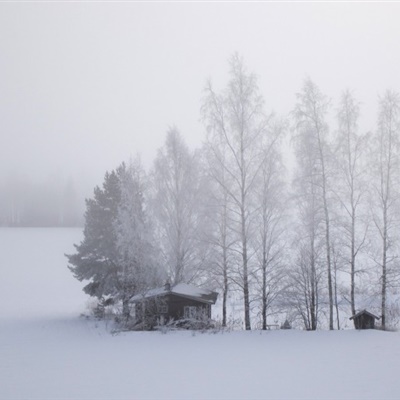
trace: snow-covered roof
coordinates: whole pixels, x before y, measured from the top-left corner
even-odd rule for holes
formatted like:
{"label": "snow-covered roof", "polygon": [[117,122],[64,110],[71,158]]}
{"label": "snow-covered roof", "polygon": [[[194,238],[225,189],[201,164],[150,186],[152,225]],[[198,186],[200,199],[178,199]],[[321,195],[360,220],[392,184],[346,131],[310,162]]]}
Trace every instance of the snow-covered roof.
{"label": "snow-covered roof", "polygon": [[218,293],[212,291],[208,289],[202,288],[187,284],[181,283],[168,287],[168,284],[161,288],[156,288],[148,291],[142,295],[133,296],[132,301],[137,302],[147,298],[162,296],[169,294],[173,294],[179,296],[210,304],[215,304],[217,299]]}
{"label": "snow-covered roof", "polygon": [[350,320],[351,320],[358,317],[359,316],[365,314],[375,318],[379,320],[381,318],[371,313],[364,309],[365,310],[362,310],[358,312],[354,315],[351,318],[350,316]]}

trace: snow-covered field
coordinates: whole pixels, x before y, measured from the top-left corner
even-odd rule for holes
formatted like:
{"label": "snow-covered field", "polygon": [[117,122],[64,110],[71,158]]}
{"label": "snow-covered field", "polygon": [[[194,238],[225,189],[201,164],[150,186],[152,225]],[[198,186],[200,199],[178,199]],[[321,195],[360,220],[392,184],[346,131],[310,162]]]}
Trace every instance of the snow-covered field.
{"label": "snow-covered field", "polygon": [[74,279],[67,268],[64,253],[73,251],[72,243],[80,241],[81,231],[74,229],[0,229],[0,399],[383,399],[400,399],[400,334],[376,331],[305,332],[301,331],[238,332],[210,334],[175,332],[164,334],[157,332],[136,332],[111,335],[108,327],[78,317],[85,309],[86,297],[81,291],[81,284]]}

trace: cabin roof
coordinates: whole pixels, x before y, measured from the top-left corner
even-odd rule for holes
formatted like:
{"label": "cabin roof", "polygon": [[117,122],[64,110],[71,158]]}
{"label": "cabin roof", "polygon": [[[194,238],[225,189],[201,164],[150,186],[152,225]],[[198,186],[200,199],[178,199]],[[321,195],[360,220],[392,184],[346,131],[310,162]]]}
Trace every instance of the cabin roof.
{"label": "cabin roof", "polygon": [[219,294],[208,289],[202,288],[187,284],[183,283],[180,283],[173,286],[171,286],[169,290],[164,286],[160,288],[156,288],[148,291],[144,294],[135,296],[132,298],[132,302],[139,302],[144,299],[163,296],[172,294],[181,297],[190,299],[208,304],[215,304],[215,303]]}
{"label": "cabin roof", "polygon": [[379,320],[381,318],[371,313],[364,309],[365,310],[362,310],[357,313],[351,317],[350,316],[350,320],[351,320],[360,316],[364,314],[364,315],[368,315],[374,318]]}

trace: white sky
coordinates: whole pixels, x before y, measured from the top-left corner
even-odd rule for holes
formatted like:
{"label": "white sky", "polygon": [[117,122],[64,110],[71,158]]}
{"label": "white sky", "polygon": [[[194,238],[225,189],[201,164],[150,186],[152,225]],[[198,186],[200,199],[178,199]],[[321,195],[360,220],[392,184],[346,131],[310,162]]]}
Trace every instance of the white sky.
{"label": "white sky", "polygon": [[176,124],[190,145],[197,146],[203,141],[204,130],[199,120],[202,91],[207,78],[211,77],[217,87],[223,87],[228,78],[227,58],[237,50],[244,58],[249,70],[257,73],[267,109],[284,115],[292,109],[304,78],[309,75],[335,103],[341,91],[348,86],[363,103],[361,120],[363,129],[374,129],[378,95],[388,88],[400,91],[400,3],[143,3],[75,3],[0,3],[0,177],[11,171],[23,171],[35,177],[45,177],[54,171],[75,177],[84,176],[101,178],[106,169],[112,169],[132,154],[141,153],[148,167],[164,140],[168,126]]}

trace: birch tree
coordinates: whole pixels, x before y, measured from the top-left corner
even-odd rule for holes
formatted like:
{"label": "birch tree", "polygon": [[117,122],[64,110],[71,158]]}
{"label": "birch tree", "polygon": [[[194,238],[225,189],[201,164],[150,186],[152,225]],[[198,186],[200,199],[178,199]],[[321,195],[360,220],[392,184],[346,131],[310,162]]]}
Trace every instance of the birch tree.
{"label": "birch tree", "polygon": [[138,157],[126,167],[124,163],[120,175],[120,190],[121,198],[118,207],[116,219],[113,225],[116,235],[116,246],[119,256],[120,270],[118,276],[119,290],[118,297],[121,301],[123,314],[127,319],[130,315],[129,302],[133,296],[144,293],[151,288],[161,284],[162,276],[158,256],[158,250],[155,245],[152,221],[147,214],[145,199],[147,189],[146,176]]}
{"label": "birch tree", "polygon": [[179,132],[176,128],[171,128],[167,133],[165,144],[158,152],[154,163],[153,176],[153,192],[152,207],[156,216],[158,236],[161,243],[162,255],[171,283],[176,284],[182,282],[189,283],[197,280],[202,271],[202,260],[198,258],[200,217],[199,207],[201,203],[202,189],[200,176],[201,170],[198,154],[190,151]]}
{"label": "birch tree", "polygon": [[[282,288],[282,283],[284,275],[284,251],[285,243],[283,236],[285,229],[284,218],[286,203],[286,194],[284,190],[284,168],[278,147],[276,146],[265,150],[269,152],[269,156],[264,159],[256,191],[256,201],[259,206],[256,216],[255,238],[254,242],[258,265],[256,272],[257,290],[257,296],[260,300],[261,306],[262,329],[267,330],[267,320],[268,310],[278,297]],[[284,129],[282,125],[278,125],[274,128],[278,131]],[[280,131],[274,135],[280,136]]]}
{"label": "birch tree", "polygon": [[329,131],[326,116],[329,105],[328,99],[323,95],[319,89],[310,79],[306,79],[301,92],[297,94],[297,103],[294,110],[294,115],[296,123],[296,128],[298,135],[309,135],[312,144],[316,150],[316,161],[314,173],[320,175],[320,198],[322,203],[324,214],[327,278],[329,309],[329,329],[333,330],[333,294],[332,271],[330,233],[331,229],[330,208],[328,200],[329,182],[329,159],[330,153],[328,141],[328,135]]}
{"label": "birch tree", "polygon": [[[206,175],[209,180],[208,193],[207,199],[208,211],[204,214],[209,228],[206,232],[205,240],[209,243],[210,247],[209,267],[208,274],[212,282],[215,282],[222,292],[222,326],[226,327],[227,321],[227,302],[229,289],[231,282],[231,277],[233,262],[232,257],[233,247],[236,241],[234,230],[232,226],[234,219],[232,213],[232,206],[227,188],[231,186],[229,182],[229,176],[217,160],[224,159],[226,150],[222,145],[218,149],[210,147],[210,143],[205,143],[203,150],[207,164],[206,171]],[[219,154],[215,158],[215,152]]]}
{"label": "birch tree", "polygon": [[376,210],[374,213],[374,220],[381,242],[381,259],[379,263],[381,268],[380,280],[381,286],[381,306],[382,328],[386,330],[387,318],[387,297],[390,281],[394,273],[393,264],[397,256],[395,251],[397,244],[396,231],[398,227],[399,186],[400,138],[400,97],[398,93],[391,91],[387,91],[384,96],[380,99],[378,119],[378,128],[374,136],[372,157],[374,161],[375,178],[374,189],[376,197]]}
{"label": "birch tree", "polygon": [[298,212],[294,247],[297,252],[295,257],[294,267],[289,273],[289,297],[293,306],[301,316],[307,330],[317,330],[321,308],[322,278],[321,254],[322,248],[321,239],[322,227],[324,219],[324,209],[321,200],[321,183],[322,177],[319,171],[319,149],[315,139],[314,132],[310,129],[295,137],[296,172],[294,178],[294,186],[295,190],[294,201],[297,205]]}
{"label": "birch tree", "polygon": [[342,93],[339,107],[337,115],[338,123],[338,132],[336,138],[336,156],[338,173],[335,191],[340,204],[342,212],[340,217],[342,237],[341,244],[348,249],[348,255],[344,256],[347,264],[350,266],[350,302],[352,315],[355,315],[356,311],[355,291],[356,287],[356,275],[360,269],[356,264],[357,257],[365,242],[368,226],[362,213],[362,208],[367,192],[367,186],[365,158],[369,136],[358,134],[358,123],[360,111],[360,106],[349,90],[347,90]]}
{"label": "birch tree", "polygon": [[293,266],[288,272],[288,284],[285,291],[286,303],[291,309],[294,309],[295,315],[300,316],[306,330],[315,330],[319,327],[320,315],[323,310],[321,298],[323,294],[322,288],[323,284],[323,270],[320,261],[320,252],[321,254],[320,242],[311,237],[298,238],[296,246],[297,250],[297,254]]}
{"label": "birch tree", "polygon": [[[216,161],[229,177],[230,187],[216,177],[217,183],[223,187],[229,197],[236,220],[235,229],[239,244],[236,250],[240,256],[240,265],[237,282],[241,286],[243,293],[245,324],[245,330],[251,330],[250,311],[250,287],[249,283],[250,267],[249,240],[253,230],[251,217],[255,210],[255,206],[253,201],[256,181],[261,172],[264,158],[269,154],[262,152],[262,145],[263,136],[268,134],[268,120],[263,110],[264,102],[260,94],[255,75],[248,73],[241,58],[236,54],[229,60],[230,72],[230,80],[226,88],[220,94],[216,93],[209,82],[205,90],[206,95],[202,107],[202,114],[208,132],[207,141]],[[227,150],[225,156],[221,157],[221,145]]]}

